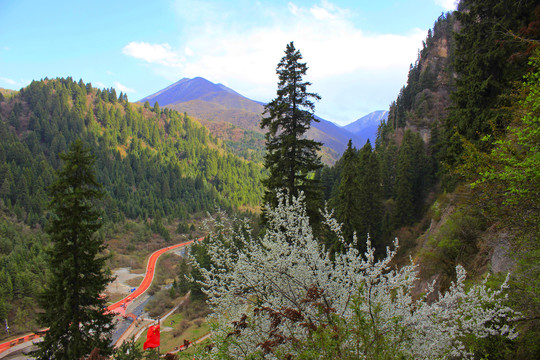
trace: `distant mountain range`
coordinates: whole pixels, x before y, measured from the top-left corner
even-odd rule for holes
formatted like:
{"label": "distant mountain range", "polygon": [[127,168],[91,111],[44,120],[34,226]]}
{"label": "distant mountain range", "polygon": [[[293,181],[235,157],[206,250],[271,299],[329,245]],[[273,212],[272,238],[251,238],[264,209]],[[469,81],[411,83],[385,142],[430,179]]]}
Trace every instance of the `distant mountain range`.
{"label": "distant mountain range", "polygon": [[156,100],[160,106],[174,109],[180,112],[185,112],[199,119],[217,122],[228,122],[239,127],[258,132],[262,132],[258,124],[265,105],[249,99],[239,94],[233,90],[221,84],[215,84],[201,77],[197,77],[192,79],[184,78],[162,90],[156,93],[141,99],[139,102],[143,103],[147,101],[153,106]]}
{"label": "distant mountain range", "polygon": [[[140,103],[149,102],[152,107],[156,101],[161,106],[184,112],[197,118],[213,132],[223,134],[222,128],[226,127],[225,123],[250,131],[258,133],[265,133],[259,126],[264,109],[264,103],[252,100],[221,84],[216,84],[201,77],[196,77],[192,79],[184,78],[162,90],[139,100]],[[374,143],[377,127],[381,119],[387,117],[387,111],[377,111],[363,117],[351,124],[341,127],[317,116],[318,123],[314,122],[307,136],[324,144],[323,159],[326,163],[332,163],[336,161],[346,148],[349,138],[358,147],[363,146],[368,138]]]}
{"label": "distant mountain range", "polygon": [[370,113],[347,125],[342,127],[362,139],[364,143],[369,139],[373,146],[377,135],[378,126],[382,120],[386,121],[388,118],[388,110],[378,110]]}

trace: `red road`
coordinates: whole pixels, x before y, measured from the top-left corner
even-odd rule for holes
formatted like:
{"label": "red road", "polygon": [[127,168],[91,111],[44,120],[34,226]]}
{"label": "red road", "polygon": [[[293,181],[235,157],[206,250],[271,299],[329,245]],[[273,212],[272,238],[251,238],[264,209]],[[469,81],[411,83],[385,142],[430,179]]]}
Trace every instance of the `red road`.
{"label": "red road", "polygon": [[[107,307],[107,310],[119,313],[125,313],[125,307],[132,301],[144,293],[150,286],[153,280],[157,261],[160,256],[167,251],[188,245],[194,242],[194,239],[186,242],[174,245],[158,250],[151,254],[147,266],[145,277],[137,289],[132,293],[126,297]],[[1,344],[0,345],[0,354],[11,347],[40,337],[40,335],[32,333],[34,334],[28,334]],[[200,241],[204,238],[199,238],[198,241]],[[125,305],[123,309],[121,305]]]}

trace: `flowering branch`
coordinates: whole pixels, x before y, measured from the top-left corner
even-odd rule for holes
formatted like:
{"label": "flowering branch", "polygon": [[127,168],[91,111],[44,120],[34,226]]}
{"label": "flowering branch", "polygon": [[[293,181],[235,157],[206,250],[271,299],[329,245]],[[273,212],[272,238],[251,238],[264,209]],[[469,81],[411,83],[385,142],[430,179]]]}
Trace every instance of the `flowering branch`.
{"label": "flowering branch", "polygon": [[[267,209],[268,228],[262,238],[252,238],[247,231],[234,232],[223,223],[224,217],[220,216],[218,231],[210,234],[205,243],[212,265],[207,269],[199,267],[204,279],[202,282],[212,310],[211,321],[215,344],[214,352],[206,355],[212,358],[223,356],[232,358],[261,357],[286,359],[310,353],[325,358],[359,359],[383,356],[420,359],[432,359],[454,357],[466,358],[473,355],[462,340],[466,336],[484,337],[498,334],[513,340],[517,335],[507,323],[518,314],[504,305],[506,282],[497,290],[490,290],[484,282],[465,290],[466,271],[460,266],[456,267],[457,278],[445,294],[439,294],[438,300],[429,303],[426,298],[433,293],[433,288],[419,300],[413,300],[412,289],[418,278],[416,266],[412,263],[397,269],[390,266],[397,252],[398,244],[397,238],[384,259],[375,261],[375,254],[368,237],[366,253],[361,254],[354,245],[342,241],[344,251],[331,260],[323,246],[314,238],[303,203],[303,195],[293,199],[280,193],[276,209]],[[322,214],[326,225],[342,240],[341,226],[326,209]],[[249,224],[243,222],[241,226],[245,230]]]}

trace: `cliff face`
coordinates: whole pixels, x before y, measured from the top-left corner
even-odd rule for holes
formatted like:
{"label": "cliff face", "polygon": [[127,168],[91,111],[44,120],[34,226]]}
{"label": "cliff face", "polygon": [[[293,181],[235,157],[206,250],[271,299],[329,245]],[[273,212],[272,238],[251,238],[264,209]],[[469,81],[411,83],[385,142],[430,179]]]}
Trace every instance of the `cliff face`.
{"label": "cliff face", "polygon": [[419,52],[417,61],[410,67],[407,84],[401,90],[396,100],[390,107],[387,125],[396,132],[396,139],[399,143],[399,134],[403,131],[395,131],[401,128],[405,130],[410,129],[421,134],[424,142],[429,143],[432,129],[438,125],[439,121],[447,116],[447,109],[451,103],[450,96],[454,85],[455,73],[452,67],[453,43],[453,32],[459,28],[453,14],[448,13],[440,16],[434,25],[433,30],[429,30],[427,38],[423,43],[423,47]]}
{"label": "cliff face", "polygon": [[[504,273],[516,267],[510,251],[513,234],[500,224],[486,217],[482,208],[473,197],[470,188],[464,185],[448,193],[440,191],[440,179],[430,188],[425,188],[424,206],[427,210],[414,226],[398,229],[397,233],[404,248],[402,253],[404,260],[410,254],[419,265],[422,280],[416,290],[419,294],[425,291],[427,284],[437,279],[437,286],[447,287],[455,275],[455,264],[463,264],[474,280],[487,272]],[[407,85],[402,88],[395,102],[391,103],[388,121],[379,128],[378,149],[384,156],[390,153],[391,144],[401,149],[404,142],[404,135],[408,129],[420,134],[425,144],[426,153],[432,160],[432,175],[436,178],[440,165],[434,153],[441,142],[439,135],[443,122],[448,117],[450,106],[458,106],[452,103],[451,95],[456,89],[457,72],[454,68],[455,54],[455,35],[462,28],[454,13],[441,16],[430,30],[416,61],[410,68]]]}

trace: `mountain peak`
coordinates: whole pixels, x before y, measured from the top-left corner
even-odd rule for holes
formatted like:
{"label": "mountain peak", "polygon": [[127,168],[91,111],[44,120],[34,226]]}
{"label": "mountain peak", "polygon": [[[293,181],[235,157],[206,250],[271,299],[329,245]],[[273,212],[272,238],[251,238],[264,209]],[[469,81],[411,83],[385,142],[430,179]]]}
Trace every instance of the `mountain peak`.
{"label": "mountain peak", "polygon": [[376,138],[377,132],[378,127],[382,120],[386,120],[388,117],[388,110],[378,110],[370,113],[347,125],[342,128],[358,136],[363,139],[368,139],[374,142]]}
{"label": "mountain peak", "polygon": [[179,103],[210,97],[214,97],[221,93],[226,93],[241,96],[240,94],[222,84],[216,84],[202,77],[196,77],[192,78],[183,78],[169,86],[138,101],[142,103],[148,100],[151,106],[156,102],[158,102],[160,106],[164,106]]}
{"label": "mountain peak", "polygon": [[343,126],[344,128],[353,133],[356,133],[365,127],[374,125],[378,126],[382,120],[386,120],[388,116],[388,110],[376,110],[366,115],[347,125]]}
{"label": "mountain peak", "polygon": [[[185,112],[208,123],[225,122],[241,128],[260,133],[264,132],[259,125],[261,117],[264,112],[264,104],[247,98],[226,86],[220,83],[216,84],[201,77],[181,79],[163,90],[139,100],[139,102],[149,101],[152,107],[157,101],[161,107],[167,107],[181,112]],[[329,121],[317,117],[320,122],[314,122],[307,135],[308,137],[321,142],[329,149],[325,151],[328,164],[336,161],[338,156],[346,149],[348,140],[352,139],[356,146],[363,146],[367,138],[358,135]],[[374,131],[376,135],[377,123]]]}

